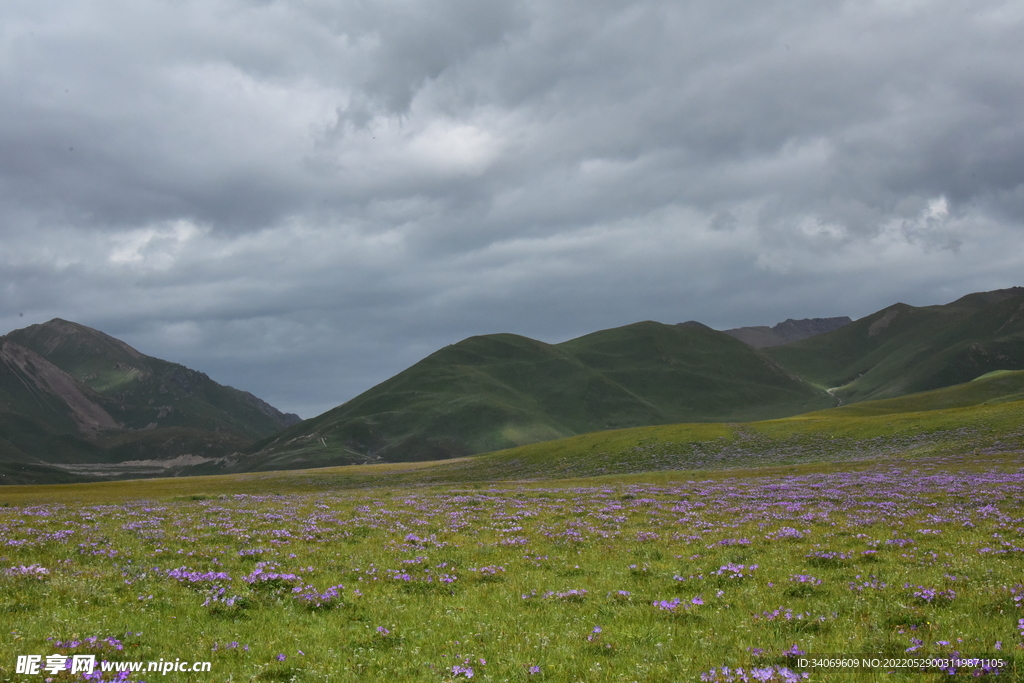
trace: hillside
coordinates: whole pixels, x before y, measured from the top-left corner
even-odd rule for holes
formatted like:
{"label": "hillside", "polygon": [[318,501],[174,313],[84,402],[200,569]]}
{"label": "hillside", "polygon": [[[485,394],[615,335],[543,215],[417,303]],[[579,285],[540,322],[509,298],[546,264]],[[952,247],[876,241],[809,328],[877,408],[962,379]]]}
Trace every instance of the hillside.
{"label": "hillside", "polygon": [[668,325],[645,322],[600,332],[553,345],[510,334],[473,337],[443,349],[343,405],[292,428],[263,443],[244,465],[247,470],[362,462],[423,460],[462,456],[581,433],[649,424],[746,420],[782,416],[833,405],[827,393],[808,386],[736,339],[701,325]]}
{"label": "hillside", "polygon": [[966,382],[992,371],[1024,369],[1024,288],[1016,288],[973,294],[946,305],[914,307],[899,303],[831,332],[787,345],[764,349],[763,353],[806,381],[827,389],[845,403],[893,397]]}
{"label": "hillside", "polygon": [[400,475],[389,474],[387,478],[413,483],[429,483],[510,480],[536,480],[686,470],[707,471],[925,457],[965,457],[971,461],[1020,453],[1024,446],[1024,371],[996,374],[968,383],[893,399],[866,402],[774,420],[743,423],[672,424],[591,433],[489,453],[452,462],[441,462]]}
{"label": "hillside", "polygon": [[131,459],[160,460],[186,455],[202,458],[223,457],[298,421],[297,415],[285,415],[251,394],[218,384],[204,374],[177,364],[144,355],[123,342],[91,328],[58,319],[12,332],[0,339],[0,472],[7,478],[37,470],[49,476],[55,464],[66,470],[85,463],[114,463]]}

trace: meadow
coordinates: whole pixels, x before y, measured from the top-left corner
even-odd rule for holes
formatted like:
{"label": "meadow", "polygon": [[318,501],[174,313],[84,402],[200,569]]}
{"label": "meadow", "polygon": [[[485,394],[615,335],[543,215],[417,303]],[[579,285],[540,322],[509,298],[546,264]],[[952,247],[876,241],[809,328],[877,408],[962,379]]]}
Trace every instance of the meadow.
{"label": "meadow", "polygon": [[[336,681],[788,681],[941,680],[980,676],[1024,680],[1024,469],[1017,453],[928,453],[922,456],[726,471],[682,471],[529,482],[430,484],[426,466],[317,471],[44,487],[11,487],[0,492],[0,615],[5,633],[0,653],[1,680]],[[210,661],[210,673],[17,675],[17,655],[92,654],[107,661]],[[1002,660],[1001,666],[944,671],[897,667],[843,671],[799,666],[808,657],[943,658],[956,654]]]}

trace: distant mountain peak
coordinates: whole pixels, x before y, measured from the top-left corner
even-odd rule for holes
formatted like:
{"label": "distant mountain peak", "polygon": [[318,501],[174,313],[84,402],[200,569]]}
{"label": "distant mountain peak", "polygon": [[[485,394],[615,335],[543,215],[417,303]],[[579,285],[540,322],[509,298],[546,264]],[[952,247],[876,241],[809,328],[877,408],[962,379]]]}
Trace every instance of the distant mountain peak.
{"label": "distant mountain peak", "polygon": [[765,326],[757,326],[736,328],[723,331],[727,334],[755,348],[765,348],[787,344],[836,330],[852,322],[851,318],[844,316],[823,318],[788,319],[771,327]]}

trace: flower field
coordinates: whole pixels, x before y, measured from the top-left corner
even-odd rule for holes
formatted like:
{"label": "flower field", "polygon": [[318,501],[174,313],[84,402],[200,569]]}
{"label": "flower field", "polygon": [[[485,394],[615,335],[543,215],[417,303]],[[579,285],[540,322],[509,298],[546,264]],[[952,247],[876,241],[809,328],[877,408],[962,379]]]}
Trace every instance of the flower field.
{"label": "flower field", "polygon": [[[901,668],[888,671],[828,671],[799,666],[800,656],[947,657],[952,654],[1004,659],[998,678],[1018,681],[1024,669],[1024,473],[1011,462],[986,468],[904,461],[846,470],[651,481],[642,478],[583,480],[583,485],[557,484],[383,488],[286,493],[176,496],[104,504],[59,502],[0,507],[0,611],[6,633],[0,658],[4,680],[85,680],[81,674],[22,676],[13,671],[18,654],[96,654],[99,660],[193,660],[213,663],[209,673],[133,674],[127,680],[322,681],[523,681],[944,680],[952,673]],[[954,676],[996,675],[996,670],[961,669]]]}

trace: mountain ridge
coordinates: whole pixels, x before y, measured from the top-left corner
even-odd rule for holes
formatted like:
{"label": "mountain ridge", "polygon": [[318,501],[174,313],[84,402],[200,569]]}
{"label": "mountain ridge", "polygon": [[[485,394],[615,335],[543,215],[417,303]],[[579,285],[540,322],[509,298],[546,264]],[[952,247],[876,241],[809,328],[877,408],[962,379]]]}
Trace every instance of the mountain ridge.
{"label": "mountain ridge", "polygon": [[832,331],[852,322],[848,316],[825,318],[808,318],[797,320],[790,318],[771,327],[765,326],[752,326],[728,329],[722,332],[746,343],[756,349],[773,347],[787,344]]}
{"label": "mountain ridge", "polygon": [[[0,336],[0,481],[65,480],[69,478],[217,473],[453,458],[605,430],[684,423],[740,423],[802,414],[835,406],[897,398],[952,386],[1000,372],[1024,370],[1024,287],[968,294],[948,304],[917,307],[898,302],[853,322],[846,317],[788,320],[774,326],[717,331],[695,320],[668,326],[651,320],[595,332],[554,345],[509,333],[474,336],[447,346],[347,402],[306,421],[286,415],[251,394],[216,384],[204,373],[145,355],[107,334],[59,318]],[[759,346],[736,332],[748,330],[801,340]],[[976,390],[962,390],[967,402]]]}
{"label": "mountain ridge", "polygon": [[505,333],[472,337],[442,349],[342,405],[255,445],[248,453],[247,467],[262,468],[283,464],[278,454],[290,453],[310,466],[329,463],[419,460],[461,456],[593,431],[649,424],[776,417],[835,404],[825,391],[807,384],[741,341],[702,325],[669,325],[647,321],[586,335],[555,345]]}

